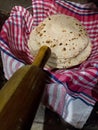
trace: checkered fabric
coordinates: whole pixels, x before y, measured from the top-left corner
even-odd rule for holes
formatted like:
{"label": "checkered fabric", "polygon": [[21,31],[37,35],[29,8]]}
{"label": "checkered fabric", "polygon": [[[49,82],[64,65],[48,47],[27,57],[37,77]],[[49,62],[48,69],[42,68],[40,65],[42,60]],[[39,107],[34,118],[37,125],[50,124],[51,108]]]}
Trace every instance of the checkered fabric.
{"label": "checkered fabric", "polygon": [[67,122],[77,128],[82,128],[87,120],[93,108],[93,107],[98,99],[98,84],[97,86],[98,78],[98,10],[96,6],[92,3],[82,4],[71,2],[64,0],[32,0],[32,4],[33,16],[31,15],[29,11],[24,8],[20,6],[16,6],[12,8],[10,15],[10,17],[6,20],[5,24],[4,24],[0,34],[0,46],[4,72],[6,78],[8,79],[12,76],[15,71],[26,64],[31,64],[33,61],[33,57],[30,53],[30,51],[28,47],[28,41],[30,33],[36,26],[48,16],[54,14],[64,14],[75,17],[76,18],[82,23],[87,31],[92,43],[93,49],[92,47],[92,52],[89,58],[84,62],[80,65],[73,68],[67,70],[63,69],[53,71],[49,70],[47,70],[51,79],[51,83],[47,85],[47,86],[44,93],[43,99],[43,103],[52,110],[58,113],[65,122]]}

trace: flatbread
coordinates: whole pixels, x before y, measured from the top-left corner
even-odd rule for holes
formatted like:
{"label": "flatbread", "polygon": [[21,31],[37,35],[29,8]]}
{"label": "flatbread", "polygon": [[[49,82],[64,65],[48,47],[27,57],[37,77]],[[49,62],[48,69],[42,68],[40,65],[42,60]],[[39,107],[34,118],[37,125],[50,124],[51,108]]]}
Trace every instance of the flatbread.
{"label": "flatbread", "polygon": [[51,68],[67,68],[65,69],[70,68],[72,67],[80,64],[88,58],[91,53],[92,49],[92,45],[90,41],[88,45],[79,55],[78,55],[75,57],[64,60],[65,59],[56,59],[55,62],[51,63],[53,62],[51,61],[48,62],[48,66]]}
{"label": "flatbread", "polygon": [[[46,45],[50,47],[52,52],[53,55],[54,53],[58,65],[55,67],[63,67],[64,69],[64,65],[67,66],[67,68],[71,66],[74,66],[75,63],[71,60],[71,64],[68,64],[69,62],[65,65],[65,63],[62,63],[66,61],[66,60],[68,61],[71,59],[75,57],[75,58],[86,49],[89,43],[89,39],[84,27],[76,18],[62,14],[55,14],[57,15],[52,15],[47,18],[42,22],[31,32],[30,37],[28,42],[28,46],[30,50],[32,55],[34,56],[41,46]],[[60,61],[61,58],[64,61],[62,62],[60,62]],[[87,53],[85,57],[88,57]],[[77,64],[81,63],[79,62],[77,61]],[[85,58],[84,59],[85,61]]]}

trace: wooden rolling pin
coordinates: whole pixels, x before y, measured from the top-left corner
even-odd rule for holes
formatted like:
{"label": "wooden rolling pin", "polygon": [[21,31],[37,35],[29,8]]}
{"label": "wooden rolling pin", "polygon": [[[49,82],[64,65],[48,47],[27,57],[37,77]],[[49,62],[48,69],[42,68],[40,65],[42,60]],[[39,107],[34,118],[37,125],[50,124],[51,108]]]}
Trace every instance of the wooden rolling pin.
{"label": "wooden rolling pin", "polygon": [[48,77],[46,73],[42,68],[43,68],[51,53],[50,47],[44,46],[42,47],[41,47],[32,65],[27,65],[19,69],[4,86],[0,91],[0,130],[30,130],[30,128],[31,126],[41,99],[44,89],[49,77]]}

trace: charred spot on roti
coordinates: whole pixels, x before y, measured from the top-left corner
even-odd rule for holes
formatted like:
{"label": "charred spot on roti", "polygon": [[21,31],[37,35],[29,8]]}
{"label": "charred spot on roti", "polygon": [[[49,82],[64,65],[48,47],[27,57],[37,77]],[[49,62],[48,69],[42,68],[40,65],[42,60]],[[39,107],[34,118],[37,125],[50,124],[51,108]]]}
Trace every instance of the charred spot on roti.
{"label": "charred spot on roti", "polygon": [[55,47],[56,45],[57,44],[53,44],[52,46],[51,44],[51,47]]}
{"label": "charred spot on roti", "polygon": [[68,63],[71,64],[70,60]]}
{"label": "charred spot on roti", "polygon": [[72,38],[71,40],[73,40],[71,41],[75,40],[79,38]]}
{"label": "charred spot on roti", "polygon": [[44,23],[42,23],[43,28],[45,26],[47,25]]}
{"label": "charred spot on roti", "polygon": [[85,33],[85,37],[86,36],[89,34]]}
{"label": "charred spot on roti", "polygon": [[47,40],[46,43],[51,43],[51,40]]}
{"label": "charred spot on roti", "polygon": [[40,45],[40,42],[37,43]]}
{"label": "charred spot on roti", "polygon": [[63,51],[66,51],[66,48],[64,46]]}
{"label": "charred spot on roti", "polygon": [[76,27],[77,26],[80,24],[76,23]]}
{"label": "charred spot on roti", "polygon": [[51,20],[50,16],[48,19],[49,20]]}
{"label": "charred spot on roti", "polygon": [[40,35],[39,33],[40,37],[44,34],[40,33]]}
{"label": "charred spot on roti", "polygon": [[78,31],[82,32],[84,30],[81,29]]}
{"label": "charred spot on roti", "polygon": [[64,44],[63,43],[59,43],[60,46]]}
{"label": "charred spot on roti", "polygon": [[62,32],[66,32],[66,30],[62,30]]}
{"label": "charred spot on roti", "polygon": [[42,31],[45,33],[46,31],[47,30]]}
{"label": "charred spot on roti", "polygon": [[40,33],[41,30],[43,30],[46,24],[42,23],[39,27],[40,28],[36,28],[36,32],[39,33]]}

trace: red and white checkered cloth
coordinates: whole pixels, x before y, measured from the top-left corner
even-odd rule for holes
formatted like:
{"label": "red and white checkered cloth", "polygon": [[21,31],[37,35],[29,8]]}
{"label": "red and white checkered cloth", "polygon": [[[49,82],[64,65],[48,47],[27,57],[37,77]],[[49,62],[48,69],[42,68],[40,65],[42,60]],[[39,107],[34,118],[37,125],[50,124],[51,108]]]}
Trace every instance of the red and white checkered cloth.
{"label": "red and white checkered cloth", "polygon": [[6,21],[4,25],[0,34],[0,46],[4,72],[6,78],[8,79],[12,76],[15,71],[21,67],[26,64],[30,64],[33,62],[33,58],[29,51],[28,44],[29,35],[32,29],[33,29],[45,18],[50,15],[58,13],[61,13],[72,16],[78,19],[84,26],[87,31],[90,38],[93,46],[92,53],[88,60],[83,63],[79,66],[77,66],[71,69],[65,70],[65,69],[53,71],[53,72],[49,70],[50,76],[52,81],[51,82],[47,87],[44,94],[43,101],[45,105],[51,109],[59,114],[64,120],[65,121],[77,128],[82,128],[87,120],[93,108],[93,107],[98,99],[98,84],[97,86],[98,78],[98,10],[96,6],[92,3],[82,4],[71,2],[64,0],[32,0],[32,4],[33,16],[24,8],[20,6],[15,6],[12,10],[10,16]]}

